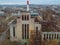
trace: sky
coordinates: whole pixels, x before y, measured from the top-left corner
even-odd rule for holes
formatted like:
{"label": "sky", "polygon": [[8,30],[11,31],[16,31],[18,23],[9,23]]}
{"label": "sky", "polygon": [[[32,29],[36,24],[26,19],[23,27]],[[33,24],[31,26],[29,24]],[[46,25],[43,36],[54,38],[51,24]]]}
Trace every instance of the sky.
{"label": "sky", "polygon": [[[49,5],[60,5],[60,0],[30,0],[30,4],[41,4],[46,5],[44,4]],[[0,4],[17,4],[22,5],[26,4],[26,1],[28,0],[0,0]]]}

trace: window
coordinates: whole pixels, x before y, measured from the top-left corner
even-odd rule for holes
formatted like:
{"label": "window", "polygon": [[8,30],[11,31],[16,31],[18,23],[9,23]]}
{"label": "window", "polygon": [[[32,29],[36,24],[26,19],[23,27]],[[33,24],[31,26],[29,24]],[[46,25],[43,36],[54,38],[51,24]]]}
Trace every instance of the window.
{"label": "window", "polygon": [[29,15],[27,15],[27,20],[29,20]]}
{"label": "window", "polygon": [[27,20],[27,18],[28,17],[24,16],[25,20]]}
{"label": "window", "polygon": [[29,39],[29,24],[27,24],[27,39]]}
{"label": "window", "polygon": [[29,15],[22,15],[22,20],[29,20]]}
{"label": "window", "polygon": [[22,24],[22,39],[24,39],[24,24]]}
{"label": "window", "polygon": [[25,40],[26,38],[27,33],[26,24],[25,25]]}
{"label": "window", "polygon": [[36,35],[38,35],[38,27],[36,27]]}
{"label": "window", "polygon": [[22,20],[24,20],[24,15],[22,15]]}
{"label": "window", "polygon": [[13,27],[13,35],[15,38],[15,27]]}
{"label": "window", "polygon": [[49,39],[51,39],[51,34],[49,34]]}
{"label": "window", "polygon": [[22,39],[29,39],[29,24],[22,24]]}
{"label": "window", "polygon": [[48,33],[47,35],[47,40],[48,38]]}

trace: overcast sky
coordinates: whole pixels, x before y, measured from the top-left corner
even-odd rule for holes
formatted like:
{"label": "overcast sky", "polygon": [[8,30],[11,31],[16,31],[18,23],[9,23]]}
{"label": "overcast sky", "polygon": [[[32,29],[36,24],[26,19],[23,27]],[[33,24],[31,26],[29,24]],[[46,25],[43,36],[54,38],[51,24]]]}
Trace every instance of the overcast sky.
{"label": "overcast sky", "polygon": [[[53,5],[57,4],[55,5],[60,5],[60,0],[30,0],[30,4],[48,4],[46,5],[50,4],[48,5],[55,4]],[[18,4],[23,5],[21,4],[26,4],[26,0],[0,0],[0,4]]]}

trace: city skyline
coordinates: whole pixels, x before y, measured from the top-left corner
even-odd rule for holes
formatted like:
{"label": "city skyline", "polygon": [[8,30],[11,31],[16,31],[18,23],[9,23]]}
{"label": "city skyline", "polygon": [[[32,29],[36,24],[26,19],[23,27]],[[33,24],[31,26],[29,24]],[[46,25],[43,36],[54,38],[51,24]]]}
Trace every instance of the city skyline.
{"label": "city skyline", "polygon": [[[30,4],[41,4],[46,5],[44,4],[49,5],[59,5],[60,4],[60,0],[37,0],[39,1],[35,0],[30,0]],[[17,4],[22,5],[26,4],[26,0],[0,0],[0,4]]]}

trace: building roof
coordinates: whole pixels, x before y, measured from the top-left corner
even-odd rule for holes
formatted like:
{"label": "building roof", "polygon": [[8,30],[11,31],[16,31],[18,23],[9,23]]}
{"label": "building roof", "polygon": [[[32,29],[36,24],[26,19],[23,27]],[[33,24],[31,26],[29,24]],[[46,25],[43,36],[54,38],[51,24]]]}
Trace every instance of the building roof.
{"label": "building roof", "polygon": [[11,23],[16,24],[18,22],[15,20]]}
{"label": "building roof", "polygon": [[0,16],[7,16],[5,14],[1,14],[0,12]]}
{"label": "building roof", "polygon": [[33,18],[39,15],[40,14],[36,13],[32,12],[34,13],[30,13],[31,17],[32,18]]}
{"label": "building roof", "polygon": [[4,12],[2,11],[0,11],[0,16],[6,16]]}

